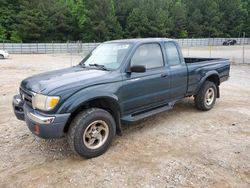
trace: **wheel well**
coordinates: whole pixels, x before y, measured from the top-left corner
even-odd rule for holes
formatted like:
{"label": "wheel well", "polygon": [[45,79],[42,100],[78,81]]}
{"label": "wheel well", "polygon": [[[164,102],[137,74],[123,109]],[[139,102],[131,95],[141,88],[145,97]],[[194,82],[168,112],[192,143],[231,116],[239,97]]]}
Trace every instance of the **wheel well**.
{"label": "wheel well", "polygon": [[217,86],[221,85],[220,84],[220,80],[218,75],[214,74],[210,76],[205,80],[212,82]]}
{"label": "wheel well", "polygon": [[92,100],[91,100],[84,103],[77,108],[71,115],[64,129],[64,132],[67,133],[71,122],[75,117],[78,113],[85,109],[92,108],[100,108],[105,110],[109,112],[113,117],[116,123],[116,132],[119,136],[121,134],[121,130],[120,115],[120,108],[119,106],[114,99],[106,98],[97,98]]}
{"label": "wheel well", "polygon": [[205,80],[212,82],[216,85],[217,91],[217,98],[220,98],[220,89],[219,91],[220,80],[219,76],[215,74],[214,74],[210,76]]}

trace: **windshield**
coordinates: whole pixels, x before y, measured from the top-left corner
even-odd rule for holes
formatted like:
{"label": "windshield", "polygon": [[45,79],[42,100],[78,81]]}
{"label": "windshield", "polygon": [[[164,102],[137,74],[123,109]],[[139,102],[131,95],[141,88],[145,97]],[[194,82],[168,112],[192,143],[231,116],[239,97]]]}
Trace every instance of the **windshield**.
{"label": "windshield", "polygon": [[117,69],[121,64],[124,58],[129,50],[131,46],[131,44],[125,43],[105,43],[100,45],[88,55],[85,57],[81,63],[82,64],[83,64],[86,66],[90,66],[103,67],[107,69]]}

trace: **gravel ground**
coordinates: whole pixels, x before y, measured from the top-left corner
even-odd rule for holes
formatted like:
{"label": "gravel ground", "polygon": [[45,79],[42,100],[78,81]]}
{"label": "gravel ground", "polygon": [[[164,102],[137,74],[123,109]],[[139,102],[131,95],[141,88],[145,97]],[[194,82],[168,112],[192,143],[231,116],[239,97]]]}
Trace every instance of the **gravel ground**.
{"label": "gravel ground", "polygon": [[232,65],[230,80],[221,86],[221,96],[213,110],[206,112],[201,112],[195,109],[192,97],[177,103],[173,110],[160,114],[134,125],[128,126],[123,126],[123,137],[117,136],[108,152],[97,158],[89,160],[82,159],[71,152],[65,139],[55,140],[42,140],[31,134],[24,122],[17,120],[13,113],[11,104],[12,96],[18,92],[18,88],[21,80],[31,75],[50,70],[69,66],[78,62],[82,57],[62,55],[57,56],[49,55],[12,55],[11,59],[0,61],[0,139],[0,187],[112,187],[236,187],[245,188],[250,187],[250,69],[250,65]]}

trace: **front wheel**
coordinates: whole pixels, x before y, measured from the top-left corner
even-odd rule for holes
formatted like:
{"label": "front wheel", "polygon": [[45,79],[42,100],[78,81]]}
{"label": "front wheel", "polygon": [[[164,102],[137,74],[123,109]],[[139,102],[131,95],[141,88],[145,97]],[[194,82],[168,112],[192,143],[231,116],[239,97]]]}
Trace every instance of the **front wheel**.
{"label": "front wheel", "polygon": [[96,108],[92,108],[83,111],[78,114],[74,119],[71,124],[67,135],[69,146],[70,144],[71,149],[81,156],[87,158],[91,158],[96,157],[103,154],[110,146],[115,135],[115,131],[116,127],[115,122],[113,118],[110,113],[102,109]]}
{"label": "front wheel", "polygon": [[217,95],[217,89],[216,85],[212,82],[208,81],[206,81],[201,88],[195,97],[195,104],[198,109],[203,111],[207,111],[212,109],[216,101]]}

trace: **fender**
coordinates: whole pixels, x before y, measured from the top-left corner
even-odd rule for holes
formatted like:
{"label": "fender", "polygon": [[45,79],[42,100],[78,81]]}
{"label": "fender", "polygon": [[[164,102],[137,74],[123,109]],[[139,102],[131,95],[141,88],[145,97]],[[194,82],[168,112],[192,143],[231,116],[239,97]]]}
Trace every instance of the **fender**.
{"label": "fender", "polygon": [[93,90],[92,86],[91,89],[84,89],[76,93],[67,99],[58,110],[58,113],[71,113],[73,112],[85,103],[92,100],[100,98],[104,98],[111,99],[114,103],[120,112],[121,112],[121,107],[118,102],[118,97],[113,93],[109,93],[102,90]]}
{"label": "fender", "polygon": [[214,70],[210,71],[209,71],[205,73],[205,74],[199,82],[197,87],[195,91],[195,93],[196,95],[204,83],[207,79],[209,77],[213,75],[213,76],[217,76],[219,80],[219,83],[217,87],[218,92],[218,96],[216,97],[219,97],[219,87],[218,87],[220,84],[220,78],[218,72]]}
{"label": "fender", "polygon": [[89,101],[97,99],[109,99],[109,101],[112,101],[112,104],[115,109],[115,113],[114,118],[116,122],[116,131],[117,135],[121,136],[122,134],[121,123],[120,118],[122,111],[120,104],[118,102],[118,98],[115,94],[106,92],[104,92],[101,90],[93,90],[93,88],[89,89],[83,89],[70,97],[64,102],[60,108],[59,107],[58,113],[72,113],[74,112],[83,105]]}

